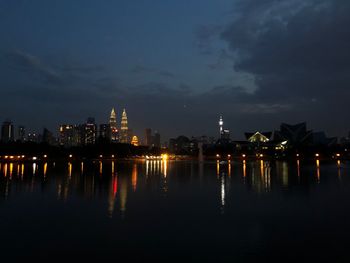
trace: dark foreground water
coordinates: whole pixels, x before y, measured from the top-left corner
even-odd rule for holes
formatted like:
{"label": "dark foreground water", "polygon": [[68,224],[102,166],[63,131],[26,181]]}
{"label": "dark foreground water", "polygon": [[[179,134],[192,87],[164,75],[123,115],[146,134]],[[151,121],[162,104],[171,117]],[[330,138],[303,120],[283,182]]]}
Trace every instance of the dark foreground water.
{"label": "dark foreground water", "polygon": [[106,260],[117,262],[149,260],[155,262],[350,262],[350,165],[343,162],[313,163],[248,161],[219,164],[215,162],[200,164],[196,162],[153,161],[141,162],[86,162],[67,163],[42,162],[34,164],[2,163],[0,185],[0,262],[27,260],[67,261]]}

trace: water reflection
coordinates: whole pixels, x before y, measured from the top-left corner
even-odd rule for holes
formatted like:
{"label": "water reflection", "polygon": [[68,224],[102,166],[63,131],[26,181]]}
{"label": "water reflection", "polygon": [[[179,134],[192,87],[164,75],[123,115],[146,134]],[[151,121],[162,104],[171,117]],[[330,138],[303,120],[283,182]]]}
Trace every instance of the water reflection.
{"label": "water reflection", "polygon": [[316,168],[317,182],[320,183],[321,174],[320,173],[320,162],[317,158],[316,163]]}
{"label": "water reflection", "polygon": [[225,203],[225,177],[223,176],[221,176],[221,212],[224,213]]}
{"label": "water reflection", "polygon": [[136,191],[137,183],[137,164],[135,163],[133,164],[132,177],[132,187],[134,192]]}
{"label": "water reflection", "polygon": [[[75,162],[71,161],[64,163],[57,162],[54,167],[52,162],[16,163],[16,162],[1,163],[0,167],[2,176],[0,180],[0,193],[2,197],[9,198],[13,194],[26,190],[34,193],[40,191],[54,191],[57,199],[67,201],[78,196],[88,200],[100,199],[104,200],[106,214],[110,217],[115,216],[117,210],[119,215],[126,216],[129,200],[137,196],[144,196],[153,191],[159,194],[158,198],[168,198],[170,192],[181,191],[190,185],[195,188],[216,187],[216,195],[213,199],[217,200],[217,206],[223,214],[226,214],[227,206],[231,204],[232,195],[236,194],[234,190],[238,187],[260,194],[268,194],[275,191],[288,191],[298,186],[305,191],[310,191],[310,185],[326,184],[330,182],[338,183],[344,183],[348,180],[342,171],[348,165],[338,160],[334,161],[330,164],[324,164],[317,160],[308,163],[298,160],[292,162],[259,160],[255,161],[245,160],[239,161],[229,160],[225,162],[204,162],[200,163],[192,162],[177,162],[166,160],[149,160],[140,162],[94,161]],[[330,168],[322,170],[322,176],[328,180],[321,180],[321,169],[324,165]],[[42,187],[45,181],[45,188]]]}

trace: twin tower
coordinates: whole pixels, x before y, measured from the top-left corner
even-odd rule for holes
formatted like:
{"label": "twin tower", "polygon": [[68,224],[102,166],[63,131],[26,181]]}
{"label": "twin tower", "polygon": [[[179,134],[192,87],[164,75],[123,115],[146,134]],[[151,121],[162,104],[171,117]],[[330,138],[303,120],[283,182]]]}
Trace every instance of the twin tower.
{"label": "twin tower", "polygon": [[110,116],[110,120],[109,122],[111,130],[111,140],[116,142],[118,141],[122,143],[129,143],[129,139],[128,124],[127,116],[125,108],[123,109],[121,123],[120,130],[118,130],[117,124],[116,113],[114,108],[112,108]]}

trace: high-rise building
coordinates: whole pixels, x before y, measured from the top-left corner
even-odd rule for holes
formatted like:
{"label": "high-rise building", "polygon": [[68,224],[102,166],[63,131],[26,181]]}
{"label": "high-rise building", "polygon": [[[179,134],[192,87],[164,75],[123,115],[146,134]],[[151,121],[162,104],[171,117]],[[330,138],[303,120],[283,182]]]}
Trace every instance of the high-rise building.
{"label": "high-rise building", "polygon": [[55,144],[55,139],[52,132],[50,131],[46,128],[43,129],[42,142],[44,143],[52,145]]}
{"label": "high-rise building", "polygon": [[223,124],[224,124],[222,116],[221,115],[219,121],[219,125],[220,139],[222,137],[223,133]]}
{"label": "high-rise building", "polygon": [[120,136],[120,142],[123,143],[128,143],[128,123],[126,111],[124,108],[122,115],[121,125]]}
{"label": "high-rise building", "polygon": [[95,122],[95,119],[91,117],[90,116],[87,120],[87,123],[85,124],[84,137],[84,143],[85,145],[90,144],[95,144],[96,142],[96,138],[97,126]]}
{"label": "high-rise building", "polygon": [[24,142],[26,139],[25,127],[23,126],[18,126],[18,139],[20,142]]}
{"label": "high-rise building", "polygon": [[102,139],[104,141],[110,141],[112,137],[111,134],[112,130],[110,124],[100,124],[99,127],[99,139]]}
{"label": "high-rise building", "polygon": [[155,130],[154,137],[154,141],[153,143],[154,147],[160,147],[161,145],[160,139],[160,135],[157,130],[156,132]]}
{"label": "high-rise building", "polygon": [[146,146],[151,146],[153,142],[152,141],[152,130],[150,128],[146,128],[148,129],[145,129],[145,141],[144,141]]}
{"label": "high-rise building", "polygon": [[1,141],[5,143],[12,141],[14,141],[14,127],[11,121],[4,121],[1,128]]}
{"label": "high-rise building", "polygon": [[74,145],[74,132],[75,130],[73,125],[62,124],[64,125],[60,125],[59,132],[59,143],[61,146],[70,147]]}
{"label": "high-rise building", "polygon": [[115,110],[116,109],[112,108],[110,116],[109,124],[110,126],[110,138],[112,142],[117,142],[119,138],[118,133],[120,132],[118,132],[116,116]]}

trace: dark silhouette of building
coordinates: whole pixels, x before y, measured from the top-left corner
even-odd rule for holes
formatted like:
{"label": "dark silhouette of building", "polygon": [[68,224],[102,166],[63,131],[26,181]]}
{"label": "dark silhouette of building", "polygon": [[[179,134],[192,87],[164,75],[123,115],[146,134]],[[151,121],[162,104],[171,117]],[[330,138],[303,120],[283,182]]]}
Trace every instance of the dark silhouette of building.
{"label": "dark silhouette of building", "polygon": [[150,128],[146,128],[148,129],[145,129],[145,146],[151,146],[152,144],[152,130]]}
{"label": "dark silhouette of building", "polygon": [[161,140],[160,133],[157,131],[155,131],[153,143],[154,148],[155,147],[161,147]]}
{"label": "dark silhouette of building", "polygon": [[11,121],[7,120],[8,121],[4,121],[1,128],[1,141],[5,143],[7,143],[13,141],[14,141],[14,127]]}
{"label": "dark silhouette of building", "polygon": [[307,145],[312,143],[312,132],[311,130],[307,130],[307,127],[305,122],[297,124],[293,125],[292,125],[284,123],[281,124],[280,129],[279,131],[275,131],[274,136],[274,141],[278,142],[287,141],[289,146],[302,146]]}
{"label": "dark silhouette of building", "polygon": [[42,142],[47,144],[54,145],[55,143],[55,139],[52,132],[50,131],[46,128],[44,128],[43,131]]}
{"label": "dark silhouette of building", "polygon": [[18,138],[17,138],[20,142],[24,142],[26,140],[26,136],[25,127],[21,125],[22,126],[18,126]]}
{"label": "dark silhouette of building", "polygon": [[113,130],[110,125],[111,124],[100,124],[99,127],[99,139],[106,142],[112,141],[110,140],[116,141],[115,137],[111,135],[111,132],[113,132]]}
{"label": "dark silhouette of building", "polygon": [[174,138],[169,140],[169,149],[172,153],[179,154],[188,154],[190,153],[191,145],[191,141],[188,137],[184,136],[180,136],[176,138]]}

